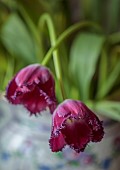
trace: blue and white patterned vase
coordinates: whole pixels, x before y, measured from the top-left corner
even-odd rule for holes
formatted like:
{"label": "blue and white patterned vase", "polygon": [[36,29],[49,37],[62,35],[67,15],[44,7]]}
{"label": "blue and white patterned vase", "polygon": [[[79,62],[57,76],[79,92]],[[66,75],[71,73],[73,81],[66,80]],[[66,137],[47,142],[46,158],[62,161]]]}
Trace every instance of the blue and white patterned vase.
{"label": "blue and white patterned vase", "polygon": [[101,142],[97,143],[90,143],[88,147],[86,148],[85,152],[78,154],[72,150],[67,147],[62,152],[56,153],[52,153],[50,149],[49,150],[49,145],[48,140],[50,136],[51,124],[51,116],[49,113],[45,112],[40,115],[36,117],[32,116],[30,118],[29,114],[23,107],[10,105],[7,101],[1,100],[0,103],[0,137],[1,135],[0,142],[0,170],[23,170],[27,169],[32,170],[88,170],[120,170],[120,123],[109,120],[104,121],[105,130],[105,134],[104,138]]}

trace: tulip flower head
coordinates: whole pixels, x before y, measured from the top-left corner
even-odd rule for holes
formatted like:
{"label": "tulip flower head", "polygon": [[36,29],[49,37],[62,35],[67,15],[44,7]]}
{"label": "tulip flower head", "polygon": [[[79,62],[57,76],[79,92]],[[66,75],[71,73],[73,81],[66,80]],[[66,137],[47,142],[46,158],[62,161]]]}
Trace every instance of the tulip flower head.
{"label": "tulip flower head", "polygon": [[35,114],[39,113],[44,110],[48,107],[52,113],[56,107],[57,102],[56,104],[55,89],[55,83],[52,75],[49,69],[45,67],[38,64],[33,64],[24,68],[18,72],[15,76],[10,82],[7,88],[6,96],[10,103],[11,102],[13,104],[21,104],[25,106],[30,112],[31,114]]}
{"label": "tulip flower head", "polygon": [[99,142],[103,138],[104,132],[103,130],[102,123],[98,118],[85,104],[80,101],[67,99],[56,108],[53,114],[52,123],[52,128],[51,137],[49,141],[51,150],[54,152],[56,152],[60,151],[67,145],[68,145],[78,153],[81,151],[85,151],[84,150],[86,146],[89,142]]}

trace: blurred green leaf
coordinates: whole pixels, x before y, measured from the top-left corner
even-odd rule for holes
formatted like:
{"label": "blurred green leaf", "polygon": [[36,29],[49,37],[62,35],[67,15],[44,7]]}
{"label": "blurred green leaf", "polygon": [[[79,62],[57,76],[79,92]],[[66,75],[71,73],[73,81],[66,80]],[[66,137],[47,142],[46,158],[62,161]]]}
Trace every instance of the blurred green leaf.
{"label": "blurred green leaf", "polygon": [[83,13],[85,19],[88,19],[92,21],[100,22],[102,17],[102,15],[101,11],[103,10],[103,6],[104,2],[103,0],[79,0],[81,5],[82,5]]}
{"label": "blurred green leaf", "polygon": [[114,45],[120,43],[120,32],[115,32],[111,34],[108,36],[108,42],[112,45]]}
{"label": "blurred green leaf", "polygon": [[114,100],[112,101],[116,100],[114,101],[120,101],[120,86],[119,86],[117,87],[116,87],[114,91],[108,96],[110,100]]}
{"label": "blurred green leaf", "polygon": [[98,99],[106,97],[104,96],[107,95],[115,84],[115,83],[118,78],[120,74],[120,61],[118,62],[117,62],[115,67],[114,68],[108,76],[106,80],[105,82],[104,80],[104,82],[101,86],[97,94],[97,97]]}
{"label": "blurred green leaf", "polygon": [[6,70],[7,64],[7,59],[6,59],[4,54],[0,51],[0,73]]}
{"label": "blurred green leaf", "polygon": [[108,19],[108,27],[109,31],[113,32],[117,30],[118,28],[119,21],[120,9],[120,0],[110,0],[108,4],[108,13],[107,11]]}
{"label": "blurred green leaf", "polygon": [[97,86],[98,86],[97,90],[99,91],[99,90],[106,80],[107,79],[108,71],[108,59],[107,61],[108,58],[107,53],[107,49],[103,47],[101,54],[101,55],[99,63],[99,71],[98,78],[98,82]]}
{"label": "blurred green leaf", "polygon": [[2,41],[6,48],[10,53],[16,55],[14,56],[21,57],[18,59],[23,59],[30,63],[31,62],[35,62],[36,60],[35,52],[35,48],[31,37],[25,25],[18,15],[14,14],[11,14],[7,21],[3,26],[1,31],[1,35]]}
{"label": "blurred green leaf", "polygon": [[4,55],[1,51],[0,49],[0,90],[3,90],[3,87],[4,75],[6,71],[7,65],[7,61]]}
{"label": "blurred green leaf", "polygon": [[14,59],[13,58],[9,58],[8,56],[7,61],[7,65],[6,69],[3,80],[2,84],[2,88],[5,89],[8,83],[12,77],[14,72]]}
{"label": "blurred green leaf", "polygon": [[106,116],[115,120],[120,121],[120,102],[110,101],[99,101],[101,102],[96,102],[95,105],[95,109],[97,112],[98,113],[102,115]]}
{"label": "blurred green leaf", "polygon": [[91,81],[95,72],[96,67],[99,55],[101,51],[101,49],[105,39],[104,36],[90,33],[80,33],[76,38],[73,43],[71,48],[70,59],[70,69],[74,78],[75,81],[76,79],[79,86],[80,96],[80,97],[83,101],[88,99],[89,97]]}

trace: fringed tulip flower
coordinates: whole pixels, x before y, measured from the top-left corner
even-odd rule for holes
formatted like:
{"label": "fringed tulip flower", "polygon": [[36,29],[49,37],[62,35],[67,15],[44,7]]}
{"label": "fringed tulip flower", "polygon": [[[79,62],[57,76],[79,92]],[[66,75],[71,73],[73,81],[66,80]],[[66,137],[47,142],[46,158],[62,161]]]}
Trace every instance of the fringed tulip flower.
{"label": "fringed tulip flower", "polygon": [[77,152],[84,151],[85,148],[88,143],[92,141],[93,142],[100,142],[103,137],[104,133],[102,125],[102,123],[98,118],[84,103],[80,102],[81,101],[67,99],[57,107],[53,114],[52,124],[52,128],[51,137],[49,141],[51,150],[54,152],[56,152],[60,151],[67,145],[68,145]]}
{"label": "fringed tulip flower", "polygon": [[45,67],[38,64],[33,64],[24,68],[18,72],[15,76],[10,82],[7,88],[6,96],[9,101],[13,104],[21,104],[25,106],[30,112],[31,114],[35,114],[39,113],[44,110],[48,107],[52,113],[56,107],[55,87],[55,83],[52,75],[49,69]]}

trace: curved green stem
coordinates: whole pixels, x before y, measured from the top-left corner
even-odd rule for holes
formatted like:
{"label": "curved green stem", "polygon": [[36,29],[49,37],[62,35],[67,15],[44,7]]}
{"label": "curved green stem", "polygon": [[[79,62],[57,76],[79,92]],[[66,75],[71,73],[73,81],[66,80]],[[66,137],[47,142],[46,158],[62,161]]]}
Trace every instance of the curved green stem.
{"label": "curved green stem", "polygon": [[[50,39],[52,47],[55,46],[57,37],[56,36],[54,25],[52,20],[50,16],[51,15],[44,13],[46,14],[44,14],[40,17],[39,24],[39,28],[43,28],[44,24],[46,23],[47,25],[50,37]],[[56,76],[59,82],[60,86],[63,99],[67,98],[66,97],[63,84],[62,78],[62,74],[61,65],[60,63],[58,50],[57,49],[51,53],[53,53],[53,59],[55,68]],[[42,65],[46,65],[46,61],[45,63],[42,63]]]}
{"label": "curved green stem", "polygon": [[87,21],[83,21],[85,22],[80,22],[75,24],[71,26],[62,33],[57,39],[56,44],[55,42],[54,46],[51,47],[45,56],[43,61],[42,62],[43,65],[46,65],[50,59],[52,55],[52,54],[61,43],[69,36],[73,33],[80,29],[84,29],[82,28],[87,27],[95,28],[97,31],[102,32],[102,31],[101,27],[97,24],[93,22]]}

